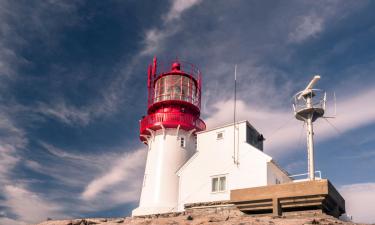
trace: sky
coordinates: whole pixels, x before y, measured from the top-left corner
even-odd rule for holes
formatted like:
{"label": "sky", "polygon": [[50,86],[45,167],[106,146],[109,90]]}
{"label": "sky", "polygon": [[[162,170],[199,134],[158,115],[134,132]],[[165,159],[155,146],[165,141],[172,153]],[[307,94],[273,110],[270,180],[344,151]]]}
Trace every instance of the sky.
{"label": "sky", "polygon": [[[374,1],[318,1],[186,0],[124,1],[116,0],[100,1],[76,0],[14,1],[0,0],[0,225],[21,225],[39,222],[48,218],[107,217],[127,216],[138,204],[147,151],[147,147],[139,141],[139,120],[146,112],[147,87],[147,66],[155,55],[160,61],[168,62],[178,57],[199,67],[203,75],[202,118],[210,128],[232,122],[234,65],[237,64],[238,98],[238,118],[247,120],[266,137],[264,150],[291,174],[305,173],[307,169],[304,125],[293,117],[292,96],[305,87],[315,73],[322,77],[317,86],[327,91],[328,99],[326,115],[336,118],[320,119],[315,123],[316,169],[322,171],[322,178],[328,178],[346,199],[347,212],[358,222],[375,222],[375,102],[375,5]],[[333,98],[336,94],[336,112]]]}

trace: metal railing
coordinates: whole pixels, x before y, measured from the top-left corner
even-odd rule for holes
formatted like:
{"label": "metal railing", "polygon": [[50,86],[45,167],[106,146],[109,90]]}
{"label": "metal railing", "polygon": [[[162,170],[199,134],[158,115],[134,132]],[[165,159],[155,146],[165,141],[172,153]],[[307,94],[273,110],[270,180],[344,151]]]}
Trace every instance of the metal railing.
{"label": "metal railing", "polygon": [[178,100],[188,102],[192,104],[197,106],[198,108],[199,102],[199,98],[198,98],[195,96],[191,96],[183,94],[178,94],[172,93],[170,94],[165,94],[159,95],[153,98],[153,99],[152,103],[156,103],[158,102],[170,100]]}
{"label": "metal railing", "polygon": [[147,128],[151,128],[162,124],[167,127],[169,126],[173,127],[177,127],[179,125],[183,127],[190,127],[191,129],[195,128],[199,131],[207,129],[205,124],[201,119],[196,117],[196,116],[190,114],[178,113],[156,113],[147,116],[143,118],[140,122],[140,132],[143,133]]}
{"label": "metal railing", "polygon": [[[289,178],[290,178],[295,182],[308,180],[308,173],[302,173],[304,174],[300,174],[290,175]],[[319,180],[323,178],[320,177],[322,177],[321,175],[321,171],[315,171],[315,179]],[[305,177],[300,179],[295,179],[298,177]]]}
{"label": "metal railing", "polygon": [[191,75],[193,77],[198,80],[201,75],[201,71],[198,68],[198,67],[191,63],[183,60],[175,59],[176,60],[164,61],[158,61],[158,72],[159,70],[158,76],[160,76],[171,71],[171,66],[173,62],[178,62],[180,65],[180,71],[187,74]]}
{"label": "metal railing", "polygon": [[[312,93],[314,93],[315,98],[312,98],[312,101],[311,106],[314,108],[320,108],[325,109],[326,103],[326,94],[323,90],[317,89],[313,89],[313,92],[310,93],[312,96]],[[298,99],[298,97],[301,92],[298,92],[293,98],[293,107],[295,112],[300,111],[298,110],[306,109],[306,101],[302,98],[303,99]]]}

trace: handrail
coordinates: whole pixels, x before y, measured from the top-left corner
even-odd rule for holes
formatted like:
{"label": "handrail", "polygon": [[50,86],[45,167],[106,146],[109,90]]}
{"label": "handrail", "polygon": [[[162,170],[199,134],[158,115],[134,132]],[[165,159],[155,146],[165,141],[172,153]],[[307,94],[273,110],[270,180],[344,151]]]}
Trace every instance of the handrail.
{"label": "handrail", "polygon": [[[300,174],[290,175],[289,178],[291,178],[293,180],[306,180],[304,179],[293,179],[293,177],[295,177],[306,176],[307,178],[308,173],[304,173]],[[315,171],[315,174],[319,174],[315,177],[318,179],[322,179],[321,176],[321,171]]]}
{"label": "handrail", "polygon": [[143,118],[140,122],[140,129],[141,133],[147,129],[152,127],[158,124],[159,123],[176,126],[180,125],[185,126],[183,125],[188,126],[192,128],[196,128],[198,130],[205,130],[206,126],[204,122],[199,118],[195,116],[190,114],[180,113],[156,113],[147,116]]}

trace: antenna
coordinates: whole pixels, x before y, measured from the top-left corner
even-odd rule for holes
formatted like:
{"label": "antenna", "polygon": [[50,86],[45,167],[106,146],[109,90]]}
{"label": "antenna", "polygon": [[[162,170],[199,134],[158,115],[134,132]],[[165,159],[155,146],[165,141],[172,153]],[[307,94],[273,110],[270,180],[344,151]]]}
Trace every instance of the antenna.
{"label": "antenna", "polygon": [[306,87],[305,89],[295,94],[294,99],[293,107],[296,119],[303,121],[306,125],[307,137],[308,166],[308,174],[309,180],[315,180],[314,157],[313,126],[313,122],[320,117],[324,115],[326,104],[326,93],[321,90],[313,88],[317,82],[321,77],[316,74]]}
{"label": "antenna", "polygon": [[237,64],[235,64],[234,77],[234,105],[233,120],[233,124],[234,128],[233,133],[234,137],[233,142],[234,140],[233,149],[233,156],[234,164],[238,164],[238,157],[236,161],[236,101],[237,83],[236,85],[237,77]]}
{"label": "antenna", "polygon": [[308,85],[307,86],[300,94],[298,97],[298,101],[299,100],[303,97],[311,92],[313,87],[316,83],[321,77],[319,75],[315,75]]}

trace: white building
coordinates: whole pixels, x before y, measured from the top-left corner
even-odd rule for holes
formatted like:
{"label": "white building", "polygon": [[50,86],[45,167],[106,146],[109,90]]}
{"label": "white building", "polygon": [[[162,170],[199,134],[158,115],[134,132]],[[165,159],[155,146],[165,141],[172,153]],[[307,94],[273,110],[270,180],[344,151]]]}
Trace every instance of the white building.
{"label": "white building", "polygon": [[[257,131],[252,127],[248,121],[243,121],[236,124],[236,139],[234,139],[233,123],[228,125],[197,133],[197,141],[198,145],[196,153],[176,172],[179,178],[179,186],[178,211],[184,211],[184,204],[191,203],[230,200],[230,190],[290,182],[291,180],[286,172],[279,167],[272,159],[272,158],[263,152],[263,139]],[[238,147],[234,145],[234,141],[238,142]]]}

